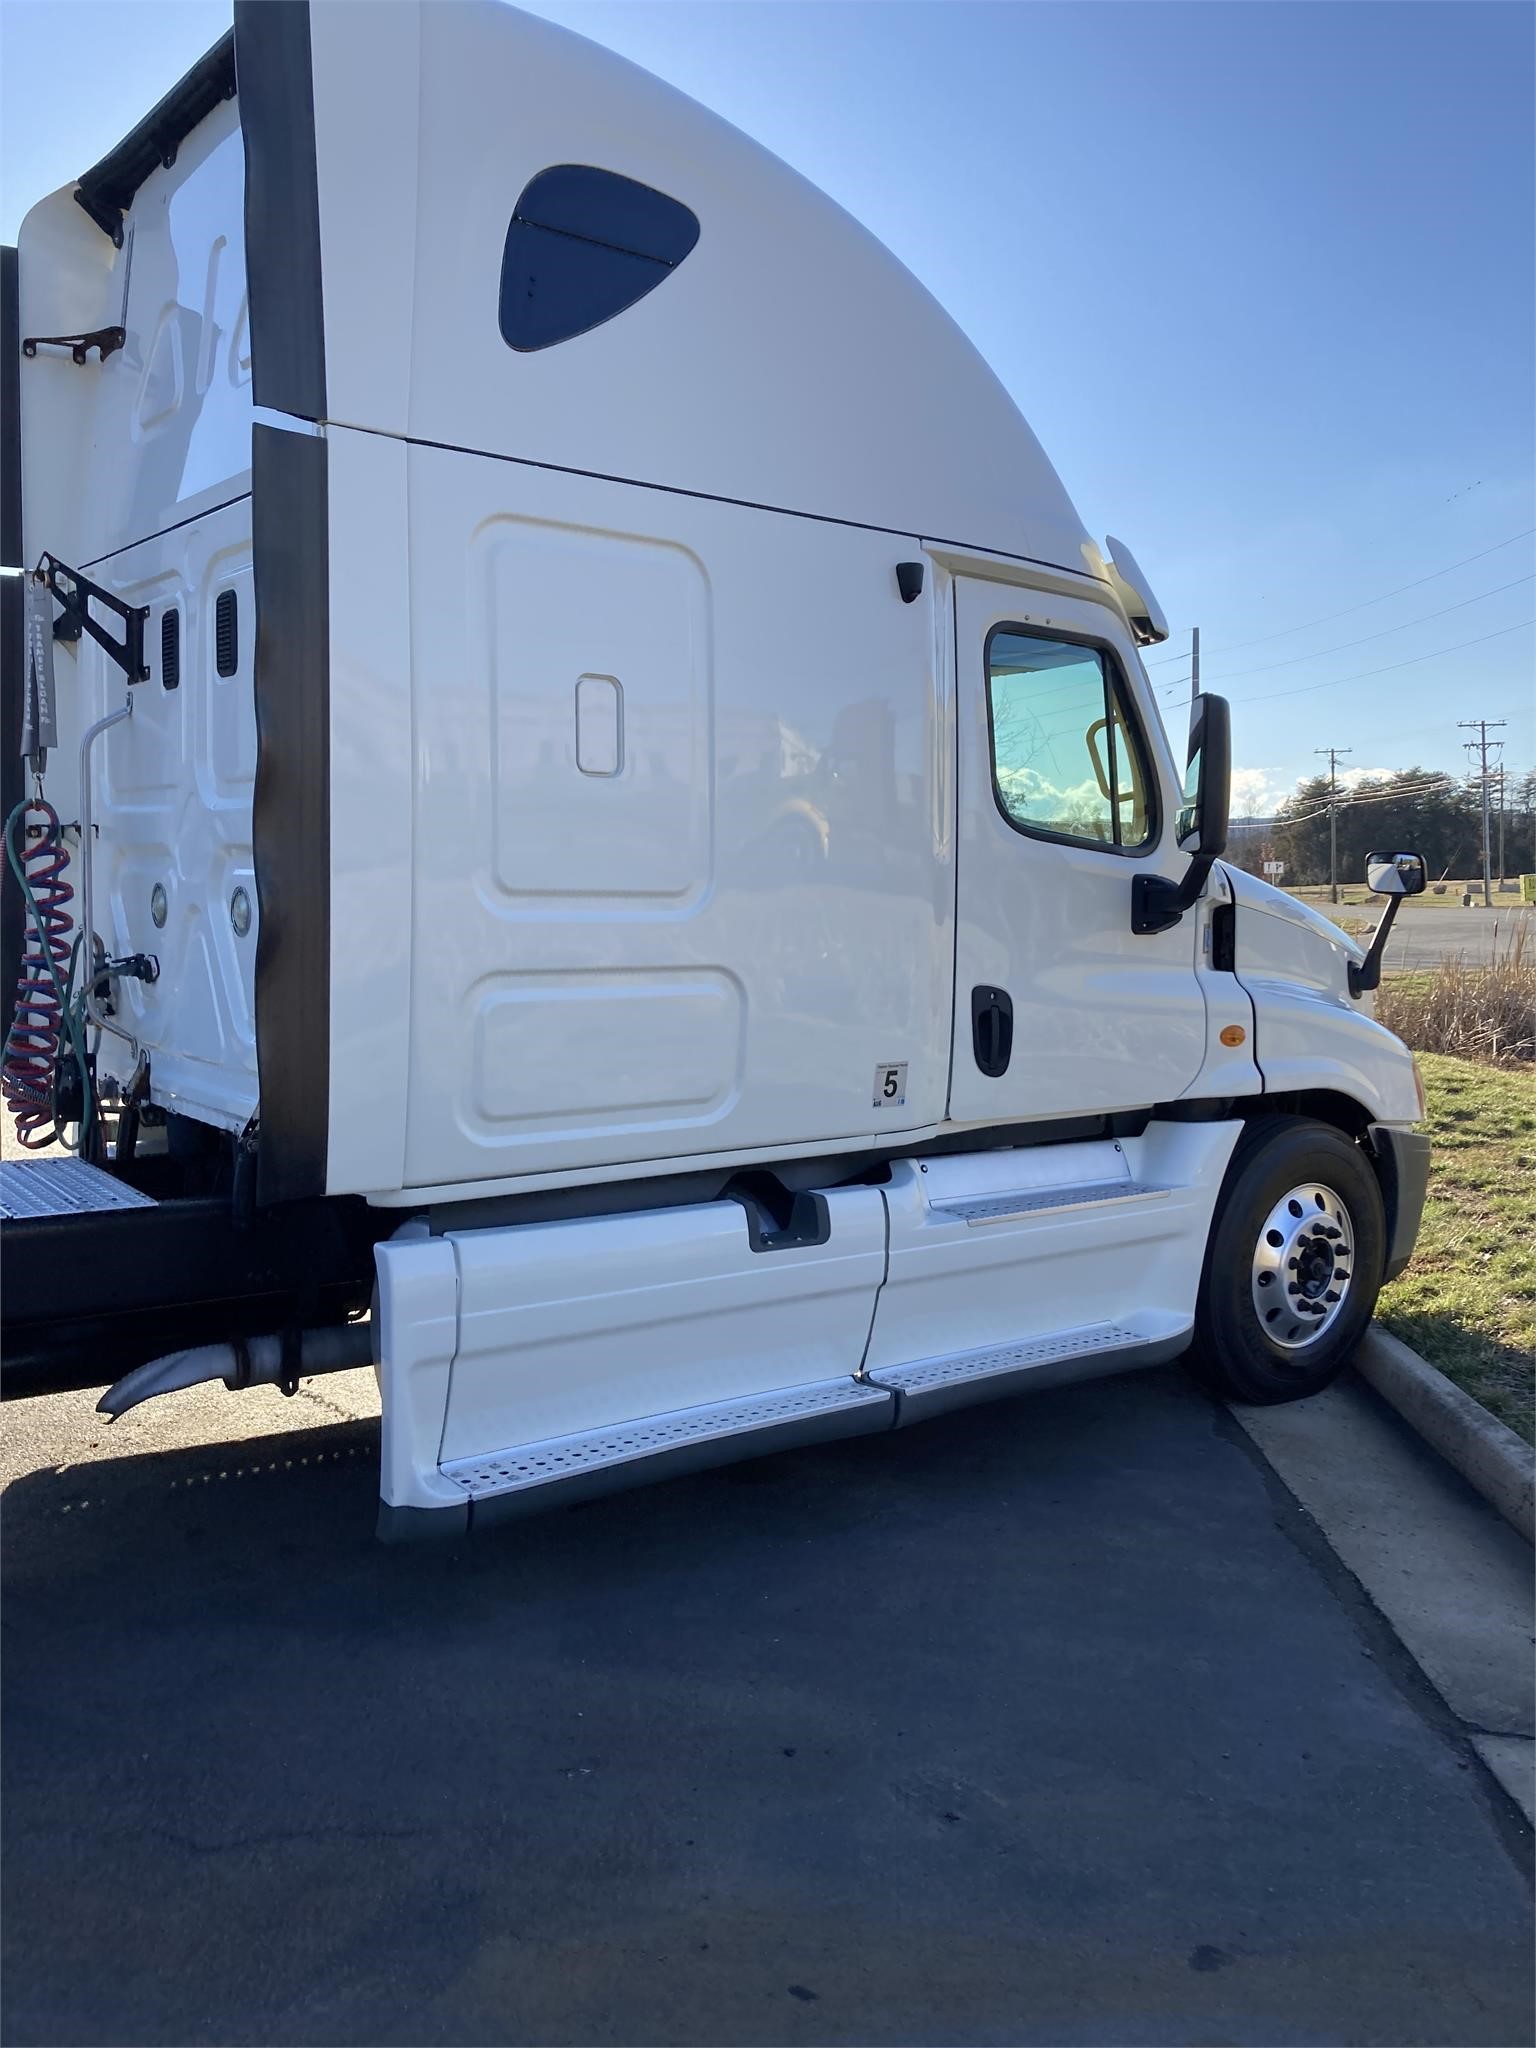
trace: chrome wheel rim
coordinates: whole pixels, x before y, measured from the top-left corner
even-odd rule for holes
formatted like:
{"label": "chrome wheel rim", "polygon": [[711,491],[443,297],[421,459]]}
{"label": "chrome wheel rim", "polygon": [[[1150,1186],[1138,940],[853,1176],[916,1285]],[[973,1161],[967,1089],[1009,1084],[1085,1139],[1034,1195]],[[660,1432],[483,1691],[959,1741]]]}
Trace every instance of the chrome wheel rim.
{"label": "chrome wheel rim", "polygon": [[1266,1335],[1283,1349],[1298,1353],[1315,1344],[1333,1326],[1347,1301],[1355,1267],[1353,1227],[1349,1212],[1338,1194],[1323,1183],[1307,1182],[1292,1189],[1276,1203],[1261,1226],[1252,1260],[1251,1290],[1255,1312]]}

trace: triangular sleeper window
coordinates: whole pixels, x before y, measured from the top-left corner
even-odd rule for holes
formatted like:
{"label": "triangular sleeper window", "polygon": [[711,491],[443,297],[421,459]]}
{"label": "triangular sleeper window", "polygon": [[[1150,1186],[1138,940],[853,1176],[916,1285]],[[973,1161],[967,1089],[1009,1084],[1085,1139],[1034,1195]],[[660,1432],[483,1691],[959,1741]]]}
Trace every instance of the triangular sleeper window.
{"label": "triangular sleeper window", "polygon": [[542,171],[529,182],[518,201],[506,236],[500,286],[500,331],[508,346],[522,354],[546,348],[588,331],[628,309],[660,284],[694,248],[700,233],[698,218],[683,204],[630,178],[591,166],[561,164]]}

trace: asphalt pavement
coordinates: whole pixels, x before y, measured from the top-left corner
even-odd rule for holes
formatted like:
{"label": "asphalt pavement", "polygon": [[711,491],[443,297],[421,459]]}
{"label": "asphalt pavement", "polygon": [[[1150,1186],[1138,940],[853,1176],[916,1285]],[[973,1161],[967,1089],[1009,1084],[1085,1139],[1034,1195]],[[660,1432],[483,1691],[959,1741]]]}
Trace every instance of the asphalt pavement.
{"label": "asphalt pavement", "polygon": [[[1483,964],[1512,946],[1523,931],[1525,947],[1536,950],[1536,908],[1521,906],[1516,898],[1496,897],[1494,907],[1473,909],[1406,906],[1397,915],[1386,949],[1385,966],[1389,970],[1433,967],[1448,959],[1464,956],[1468,962]],[[1378,909],[1343,905],[1337,914],[1344,924],[1364,938],[1378,922]],[[1334,915],[1325,901],[1318,906],[1326,917]]]}
{"label": "asphalt pavement", "polygon": [[4,2040],[9,2043],[1523,2043],[1531,2038],[1530,1832],[1379,1611],[1242,1429],[1173,1369],[970,1411],[905,1433],[808,1450],[568,1510],[449,1545],[386,1549],[372,1539],[378,1439],[365,1377],[317,1382],[287,1404],[272,1390],[175,1396],[106,1429],[80,1394],[7,1404],[4,1450]]}

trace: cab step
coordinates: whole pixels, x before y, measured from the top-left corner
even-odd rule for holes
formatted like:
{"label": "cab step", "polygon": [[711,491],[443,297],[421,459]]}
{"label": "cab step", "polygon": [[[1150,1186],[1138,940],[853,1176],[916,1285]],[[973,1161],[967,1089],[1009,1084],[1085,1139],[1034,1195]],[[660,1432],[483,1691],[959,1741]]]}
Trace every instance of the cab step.
{"label": "cab step", "polygon": [[766,1396],[727,1399],[617,1425],[526,1443],[499,1453],[445,1461],[439,1470],[473,1502],[475,1518],[525,1512],[704,1469],[738,1459],[886,1429],[895,1422],[897,1405],[891,1393],[849,1376],[785,1389]]}
{"label": "cab step", "polygon": [[766,1240],[743,1204],[728,1199],[677,1207],[433,1232],[429,1219],[412,1219],[375,1250],[382,1408],[381,1535],[457,1534],[480,1523],[777,1450],[893,1428],[976,1400],[1164,1362],[1188,1346],[1213,1197],[1239,1126],[1204,1122],[1152,1128],[1144,1138],[893,1160],[881,1180],[811,1191],[824,1228],[788,1245]]}
{"label": "cab step", "polygon": [[1103,1322],[1003,1345],[948,1354],[880,1368],[870,1374],[870,1383],[889,1390],[898,1400],[898,1427],[969,1403],[1001,1397],[1013,1391],[1034,1390],[1119,1371],[1163,1363],[1183,1352],[1190,1340],[1190,1326],[1160,1333],[1130,1324]]}
{"label": "cab step", "polygon": [[1166,1199],[1173,1191],[1169,1186],[1140,1183],[1124,1178],[1114,1180],[1013,1192],[985,1198],[931,1201],[929,1206],[931,1213],[976,1226],[991,1224],[1047,1211],[1065,1211]]}

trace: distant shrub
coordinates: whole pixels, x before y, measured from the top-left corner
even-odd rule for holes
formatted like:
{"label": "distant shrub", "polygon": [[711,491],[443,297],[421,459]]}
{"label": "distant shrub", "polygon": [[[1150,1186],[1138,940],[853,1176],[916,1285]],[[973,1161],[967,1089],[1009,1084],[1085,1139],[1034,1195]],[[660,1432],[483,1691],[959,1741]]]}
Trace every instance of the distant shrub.
{"label": "distant shrub", "polygon": [[1536,947],[1529,946],[1523,917],[1512,937],[1500,945],[1498,933],[1488,962],[1469,962],[1464,955],[1445,960],[1435,969],[1385,978],[1376,996],[1375,1016],[1415,1050],[1455,1055],[1504,1066],[1536,1061]]}

